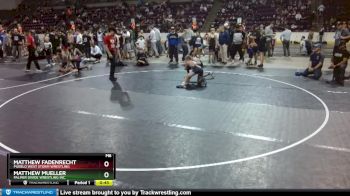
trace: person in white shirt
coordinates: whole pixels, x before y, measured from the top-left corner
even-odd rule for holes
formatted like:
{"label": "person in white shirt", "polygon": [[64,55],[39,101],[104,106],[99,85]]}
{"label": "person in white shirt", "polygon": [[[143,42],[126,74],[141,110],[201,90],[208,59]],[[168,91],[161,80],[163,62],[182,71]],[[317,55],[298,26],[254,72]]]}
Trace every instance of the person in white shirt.
{"label": "person in white shirt", "polygon": [[184,32],[182,36],[184,41],[183,48],[184,48],[183,51],[183,56],[182,61],[185,61],[185,57],[187,56],[189,51],[191,51],[190,44],[190,42],[193,36],[195,35],[193,31],[189,25],[188,28],[184,30]]}
{"label": "person in white shirt", "polygon": [[76,43],[79,50],[83,50],[84,49],[83,44],[83,36],[79,30],[76,30],[76,36],[75,45]]}
{"label": "person in white shirt", "polygon": [[97,31],[97,40],[98,46],[102,51],[103,54],[104,52],[104,46],[103,48],[104,42],[103,43],[104,32],[103,34],[102,29],[99,29],[98,33]]}
{"label": "person in white shirt", "polygon": [[285,27],[285,29],[282,33],[280,37],[281,40],[283,44],[283,48],[284,54],[285,57],[290,56],[290,43],[292,32],[288,27]]}
{"label": "person in white shirt", "polygon": [[153,50],[156,57],[159,58],[159,55],[157,47],[157,42],[156,33],[154,29],[155,28],[153,28],[150,33],[149,37],[151,44],[152,50]]}
{"label": "person in white shirt", "polygon": [[325,10],[325,7],[322,3],[318,8],[319,13],[322,15],[323,14]]}
{"label": "person in white shirt", "polygon": [[83,37],[80,31],[78,29],[76,32],[76,44],[83,44],[83,38],[81,37]]}
{"label": "person in white shirt", "polygon": [[273,53],[272,55],[272,38],[275,36],[273,30],[273,28],[274,26],[272,22],[270,25],[265,27],[265,31],[266,43],[268,55],[270,57],[272,57]]}
{"label": "person in white shirt", "polygon": [[52,44],[49,39],[49,37],[45,37],[44,40],[44,50],[46,57],[46,59],[48,63],[46,67],[51,67],[53,64],[53,57],[52,59],[53,49]]}
{"label": "person in white shirt", "polygon": [[156,41],[157,48],[159,55],[161,55],[163,51],[163,50],[161,42],[161,34],[159,29],[155,27],[154,26],[155,35],[157,42]]}
{"label": "person in white shirt", "polygon": [[95,42],[93,42],[91,48],[91,57],[95,58],[96,60],[95,64],[96,63],[99,63],[101,59],[102,55],[102,52],[99,46],[96,45]]}
{"label": "person in white shirt", "polygon": [[123,44],[124,42],[123,47],[124,45],[123,50],[123,54],[124,58],[129,59],[131,56],[131,36],[130,32],[125,28],[127,27],[123,27],[122,35],[123,39]]}
{"label": "person in white shirt", "polygon": [[139,53],[145,52],[146,48],[145,50],[145,40],[143,35],[139,35],[139,36],[136,42],[135,43],[138,54]]}
{"label": "person in white shirt", "polygon": [[302,19],[302,15],[298,12],[295,16],[296,20],[299,21]]}
{"label": "person in white shirt", "polygon": [[135,44],[136,45],[137,57],[137,66],[145,66],[149,65],[148,61],[147,60],[146,49],[146,45],[145,40],[143,36],[144,35],[139,35],[139,36]]}

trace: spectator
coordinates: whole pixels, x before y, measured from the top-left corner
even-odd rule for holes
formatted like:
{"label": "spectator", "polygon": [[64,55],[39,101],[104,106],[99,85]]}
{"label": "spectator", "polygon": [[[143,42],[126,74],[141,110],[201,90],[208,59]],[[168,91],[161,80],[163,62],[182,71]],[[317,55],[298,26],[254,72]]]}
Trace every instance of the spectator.
{"label": "spectator", "polygon": [[319,32],[319,41],[322,45],[323,43],[323,38],[325,30],[325,29],[326,28],[322,27]]}
{"label": "spectator", "polygon": [[307,55],[306,40],[305,36],[302,36],[300,43],[300,54],[305,55]]}
{"label": "spectator", "polygon": [[344,20],[342,23],[341,41],[342,42],[343,42],[347,43],[350,39],[350,33],[346,22]]}
{"label": "spectator", "polygon": [[92,39],[86,30],[85,32],[84,30],[83,39],[83,49],[85,56],[89,62],[91,55],[91,43]]}
{"label": "spectator", "polygon": [[243,63],[244,61],[243,45],[245,38],[245,34],[241,25],[237,25],[235,31],[233,33],[233,42],[231,54],[231,57],[233,61],[235,60],[235,56],[238,51],[240,58],[240,62]]}
{"label": "spectator", "polygon": [[97,40],[98,46],[102,51],[102,53],[104,53],[103,46],[103,40],[104,34],[101,28],[99,28],[99,29],[96,36],[97,36]]}
{"label": "spectator", "polygon": [[19,33],[17,28],[16,27],[13,31],[11,39],[12,47],[13,61],[16,61],[16,59],[20,59],[21,58],[22,50],[23,39],[21,35]]}
{"label": "spectator", "polygon": [[146,44],[143,34],[139,34],[137,41],[135,42],[137,53],[141,53],[146,51]]}
{"label": "spectator", "polygon": [[343,39],[341,39],[343,32],[342,24],[339,20],[336,25],[336,29],[337,28],[335,32],[335,37],[334,35],[335,42],[333,51],[333,55],[334,55],[335,49],[341,44],[341,40]]}
{"label": "spectator", "polygon": [[83,44],[83,36],[80,31],[81,30],[77,29],[75,37],[76,37],[75,39],[75,43],[80,50],[83,50],[84,49]]}
{"label": "spectator", "polygon": [[299,21],[302,19],[302,16],[299,11],[295,16],[295,18],[298,22]]}
{"label": "spectator", "polygon": [[47,60],[47,64],[48,63],[46,67],[51,67],[53,64],[53,59],[52,57],[53,53],[53,49],[52,44],[49,39],[50,38],[46,36],[44,39],[44,52]]}
{"label": "spectator", "polygon": [[130,31],[125,28],[127,27],[123,27],[122,35],[123,41],[123,46],[124,44],[123,50],[123,54],[121,55],[125,58],[123,59],[131,59],[131,53],[130,55],[131,49],[131,35]]}
{"label": "spectator", "polygon": [[207,42],[208,42],[209,48],[209,54],[208,58],[209,60],[209,65],[210,63],[214,63],[216,62],[215,53],[215,52],[217,48],[217,37],[215,33],[215,28],[211,28],[210,31]]}
{"label": "spectator", "polygon": [[325,7],[322,3],[321,6],[320,4],[318,8],[319,14],[319,15],[323,15],[323,14],[325,10]]}
{"label": "spectator", "polygon": [[93,63],[100,63],[100,61],[102,57],[102,52],[99,46],[95,44],[97,43],[93,42],[91,48],[91,57],[95,58],[97,60]]}
{"label": "spectator", "polygon": [[157,48],[159,55],[162,55],[163,50],[162,49],[161,38],[161,34],[159,29],[155,27],[153,28],[155,32],[156,41],[158,42],[156,42]]}

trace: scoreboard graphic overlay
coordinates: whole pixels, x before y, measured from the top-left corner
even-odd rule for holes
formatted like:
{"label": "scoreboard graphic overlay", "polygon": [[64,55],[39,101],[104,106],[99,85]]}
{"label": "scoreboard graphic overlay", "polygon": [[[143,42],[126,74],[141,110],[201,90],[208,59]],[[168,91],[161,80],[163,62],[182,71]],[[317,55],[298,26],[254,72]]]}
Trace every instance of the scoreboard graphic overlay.
{"label": "scoreboard graphic overlay", "polygon": [[31,154],[22,153],[18,154],[7,154],[7,178],[10,186],[23,185],[53,185],[58,186],[56,185],[97,186],[113,186],[113,183],[116,178],[116,170],[115,172],[116,164],[116,158],[114,153],[88,154]]}

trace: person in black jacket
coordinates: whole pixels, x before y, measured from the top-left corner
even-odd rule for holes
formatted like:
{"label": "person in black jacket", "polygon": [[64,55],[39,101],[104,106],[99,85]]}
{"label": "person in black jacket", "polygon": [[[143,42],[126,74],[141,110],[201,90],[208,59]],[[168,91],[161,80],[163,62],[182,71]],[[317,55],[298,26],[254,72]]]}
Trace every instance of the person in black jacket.
{"label": "person in black jacket", "polygon": [[90,36],[87,31],[84,31],[83,38],[83,45],[84,51],[83,49],[86,58],[89,60],[91,56],[91,42],[92,38]]}

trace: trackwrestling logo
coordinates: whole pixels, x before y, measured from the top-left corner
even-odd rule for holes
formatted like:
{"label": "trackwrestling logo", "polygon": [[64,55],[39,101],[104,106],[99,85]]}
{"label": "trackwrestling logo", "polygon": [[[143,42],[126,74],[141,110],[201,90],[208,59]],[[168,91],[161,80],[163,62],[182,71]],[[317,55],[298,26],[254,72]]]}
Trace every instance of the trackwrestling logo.
{"label": "trackwrestling logo", "polygon": [[29,195],[34,196],[43,196],[41,195],[50,196],[54,196],[58,195],[55,193],[57,192],[56,189],[3,189],[2,191],[2,195],[11,196],[25,196]]}

